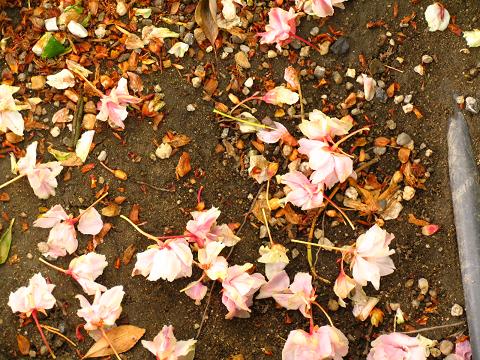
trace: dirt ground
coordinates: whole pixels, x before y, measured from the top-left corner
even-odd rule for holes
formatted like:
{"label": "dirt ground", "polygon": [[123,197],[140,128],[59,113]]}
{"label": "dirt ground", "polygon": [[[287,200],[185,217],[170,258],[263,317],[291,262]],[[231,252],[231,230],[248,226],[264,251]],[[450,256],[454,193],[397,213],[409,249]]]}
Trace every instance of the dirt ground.
{"label": "dirt ground", "polygon": [[[429,33],[423,15],[428,0],[412,6],[411,1],[399,0],[399,18],[392,18],[393,0],[352,0],[319,30],[324,31],[330,25],[348,35],[350,50],[346,55],[319,55],[312,51],[304,67],[313,70],[312,62],[325,67],[328,74],[335,69],[343,75],[350,66],[360,72],[359,55],[363,53],[368,62],[387,52],[389,39],[382,39],[388,30],[396,40],[402,32],[406,38],[382,61],[405,72],[389,70],[374,77],[388,84],[396,80],[401,86],[400,94],[413,94],[413,102],[425,116],[421,119],[406,113],[390,100],[385,104],[376,99],[362,108],[373,123],[371,139],[380,136],[394,137],[405,131],[415,142],[415,158],[421,158],[431,175],[426,184],[427,191],[419,190],[413,200],[405,203],[400,217],[387,223],[387,230],[395,234],[393,259],[398,270],[383,279],[378,293],[370,286],[367,291],[382,298],[378,306],[386,312],[386,321],[377,329],[372,329],[370,323],[355,320],[349,308],[330,313],[334,322],[350,339],[350,352],[347,359],[363,359],[370,339],[364,335],[393,330],[393,316],[387,313],[387,303],[399,303],[408,317],[408,324],[418,329],[430,294],[416,308],[412,302],[418,295],[417,280],[423,276],[438,295],[438,306],[423,326],[434,326],[457,322],[465,318],[453,318],[449,312],[454,303],[464,306],[449,187],[446,136],[447,122],[453,108],[453,94],[479,97],[478,77],[465,78],[465,74],[480,64],[478,50],[472,48],[469,55],[459,51],[466,46],[464,40],[448,31]],[[181,62],[185,70],[169,69],[144,78],[147,86],[144,93],[153,92],[153,86],[159,84],[165,94],[166,116],[156,133],[149,122],[132,113],[122,134],[127,143],[121,144],[104,124],[95,137],[96,147],[88,160],[98,164],[91,173],[106,178],[112,198],[122,194],[118,188],[124,188],[128,199],[122,206],[122,214],[128,214],[133,204],[141,204],[140,219],[146,223],[144,230],[159,235],[168,227],[180,233],[190,218],[188,211],[195,208],[198,188],[204,186],[203,199],[207,205],[221,208],[221,222],[242,222],[259,187],[238,164],[237,160],[215,151],[223,130],[218,124],[212,112],[215,103],[204,100],[201,89],[194,89],[184,76],[198,65],[197,60],[186,58]],[[73,168],[70,182],[60,181],[56,196],[45,201],[37,200],[25,180],[6,188],[12,200],[0,203],[0,210],[17,219],[10,256],[18,255],[18,263],[1,265],[0,320],[0,355],[7,359],[19,358],[15,334],[23,333],[38,350],[42,341],[32,325],[20,329],[18,318],[7,305],[9,293],[26,284],[33,274],[40,271],[57,285],[54,294],[66,312],[56,306],[42,322],[64,329],[67,336],[75,339],[75,327],[82,321],[76,314],[78,303],[74,296],[82,291],[75,283],[39,263],[37,243],[46,239],[48,231],[31,227],[25,232],[21,231],[20,223],[32,224],[40,208],[61,204],[73,213],[83,204],[94,202],[96,189],[90,189],[88,176]],[[140,251],[150,244],[123,221],[113,217],[113,229],[96,250],[107,256],[108,266],[99,281],[106,286],[124,285],[123,317],[116,323],[130,323],[146,329],[144,339],[152,339],[164,324],[173,324],[177,339],[195,338],[206,301],[197,306],[180,291],[191,279],[150,282],[142,277],[130,277],[134,262],[116,269],[113,265],[131,243]],[[221,302],[220,287],[216,285],[197,346],[196,360],[227,359],[233,355],[242,354],[246,360],[280,359],[283,345],[289,331],[309,325],[299,312],[289,312],[276,308],[273,300],[255,301],[251,319],[224,320],[225,309]],[[184,149],[192,156],[192,168],[204,170],[204,175],[195,178],[192,174],[178,181],[174,175],[180,152],[167,160],[152,160],[150,155],[155,152],[154,138],[159,141],[168,129],[190,136],[193,141]],[[243,239],[235,248],[231,259],[234,263],[255,262],[261,241],[258,236],[258,223],[251,216],[239,236]],[[287,61],[283,56],[266,60],[266,53],[258,49],[245,75],[268,76],[280,84]],[[462,29],[472,29],[479,26],[480,3],[475,0],[445,1],[446,7]],[[331,102],[338,103],[348,95],[344,82],[315,89],[316,81],[304,79],[302,83],[309,111],[318,106],[321,95],[326,94]],[[305,248],[289,242],[285,230],[273,229],[273,237],[291,251],[295,248],[301,253],[287,268],[288,272],[308,271]],[[334,228],[327,224],[325,231],[327,237],[339,245],[349,243],[364,231],[360,226],[354,232],[344,224]],[[422,236],[417,227],[406,222],[408,213],[440,225],[440,231],[430,237]],[[318,273],[331,281],[335,280],[334,255],[323,251],[316,269]],[[107,150],[109,165],[126,171],[131,177],[125,182],[118,180],[99,165],[96,159],[101,150]],[[389,150],[370,171],[387,175],[398,165],[395,152]],[[232,55],[218,64],[220,90],[227,84],[234,61]],[[59,360],[77,358],[69,345],[52,338],[52,344]],[[462,331],[469,334],[464,325],[425,333],[428,338],[440,340]],[[467,114],[474,141],[476,158],[480,158],[478,116]],[[320,303],[326,304],[334,295],[330,288],[319,281],[316,285]],[[412,71],[426,53],[434,58],[423,77]],[[398,20],[416,11],[417,29],[400,27]],[[11,179],[9,157],[0,160],[0,182]],[[55,139],[46,131],[36,131],[33,137],[59,146],[63,135]],[[139,345],[123,356],[129,359],[147,359],[146,350]],[[302,21],[301,32],[306,35],[320,22],[312,19]],[[175,186],[172,192],[143,188],[135,181],[142,181],[160,188]],[[367,29],[367,21],[384,19],[386,28]],[[227,139],[234,144],[240,133],[230,128]],[[85,248],[89,237],[80,235],[79,255]],[[88,339],[77,347],[83,354],[92,345]],[[67,268],[70,257],[57,260],[56,265]],[[263,104],[259,109],[263,116],[274,108]],[[394,119],[397,128],[390,131],[385,123]],[[284,120],[292,130],[299,119]],[[132,162],[132,152],[142,157],[140,162]],[[267,60],[272,67],[267,70],[259,65]],[[187,104],[195,104],[195,112],[187,112]],[[305,238],[305,229],[296,229],[299,237]],[[18,10],[9,10],[8,14],[14,19]],[[409,279],[415,280],[412,288],[405,286]],[[432,156],[425,157],[425,149],[433,150]],[[403,65],[395,61],[397,57],[405,58]],[[359,124],[365,123],[362,116],[357,116]],[[226,95],[216,98],[226,103]],[[0,70],[6,66],[0,59]]]}

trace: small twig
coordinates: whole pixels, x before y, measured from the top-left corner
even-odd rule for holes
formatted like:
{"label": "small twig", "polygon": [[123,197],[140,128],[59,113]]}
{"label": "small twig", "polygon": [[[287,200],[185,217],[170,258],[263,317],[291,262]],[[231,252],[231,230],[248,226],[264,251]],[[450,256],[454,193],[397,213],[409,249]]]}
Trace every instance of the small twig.
{"label": "small twig", "polygon": [[410,334],[421,333],[435,330],[453,327],[464,325],[465,325],[465,322],[464,321],[460,321],[455,323],[442,325],[434,326],[426,328],[415,330],[408,331],[404,332],[400,332],[403,334]]}
{"label": "small twig", "polygon": [[73,119],[72,128],[72,136],[70,144],[71,148],[75,146],[80,136],[80,132],[82,121],[84,104],[83,91],[83,87],[80,91],[79,97]]}
{"label": "small twig", "polygon": [[216,283],[215,281],[213,282],[212,283],[207,300],[204,311],[203,312],[201,322],[196,335],[194,339],[198,339],[201,333],[203,326],[206,321],[207,317],[207,314],[211,300],[213,291]]}
{"label": "small twig", "polygon": [[392,70],[402,73],[404,73],[404,71],[393,67],[388,65],[385,65],[384,63],[384,67],[385,67]]}
{"label": "small twig", "polygon": [[147,183],[146,182],[133,179],[131,180],[137,184],[144,185],[158,191],[169,192],[175,192],[175,190],[171,190],[164,188],[158,187],[154,185]]}

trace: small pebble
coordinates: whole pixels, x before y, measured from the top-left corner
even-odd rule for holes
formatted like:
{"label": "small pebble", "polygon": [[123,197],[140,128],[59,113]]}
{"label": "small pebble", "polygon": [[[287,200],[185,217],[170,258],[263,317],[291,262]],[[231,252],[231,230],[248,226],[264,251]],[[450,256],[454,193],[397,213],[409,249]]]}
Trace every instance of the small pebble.
{"label": "small pebble", "polygon": [[314,70],[314,74],[315,78],[320,79],[324,77],[326,72],[326,70],[325,68],[320,66],[316,66]]}
{"label": "small pebble", "polygon": [[194,105],[192,104],[188,104],[186,108],[187,111],[190,112],[194,112],[196,109]]}
{"label": "small pebble", "polygon": [[405,287],[408,288],[412,288],[414,283],[414,280],[412,279],[408,279],[405,284]]}
{"label": "small pebble", "polygon": [[198,88],[200,87],[202,83],[202,79],[199,77],[195,77],[193,78],[192,79],[192,84],[194,88]]}
{"label": "small pebble", "polygon": [[61,131],[59,127],[56,126],[54,127],[50,130],[50,134],[55,138],[59,136]]}
{"label": "small pebble", "polygon": [[463,96],[457,96],[456,99],[456,103],[460,105],[465,103],[465,97]]}
{"label": "small pebble", "polygon": [[156,156],[161,159],[166,159],[170,157],[172,153],[173,149],[170,144],[166,143],[163,143],[156,149],[155,154]]}
{"label": "small pebble", "polygon": [[425,74],[425,69],[423,65],[420,64],[414,67],[414,71],[418,74],[422,76]]}
{"label": "small pebble", "polygon": [[423,55],[422,58],[422,63],[427,64],[428,64],[432,62],[433,62],[433,58],[429,55]]}
{"label": "small pebble", "polygon": [[447,340],[442,340],[439,346],[439,348],[440,350],[443,355],[448,355],[453,352],[454,345],[451,341]]}
{"label": "small pebble", "polygon": [[334,312],[338,310],[339,309],[339,305],[337,301],[338,300],[333,299],[329,299],[327,306],[330,311]]}
{"label": "small pebble", "polygon": [[322,42],[318,48],[319,48],[320,55],[324,55],[328,54],[330,47],[330,41],[325,41],[323,42]]}
{"label": "small pebble", "polygon": [[462,306],[458,304],[454,304],[451,309],[451,315],[455,317],[459,317],[462,316],[464,311]]}
{"label": "small pebble", "polygon": [[428,157],[430,157],[432,155],[433,151],[431,149],[427,149],[425,152],[425,156]]}
{"label": "small pebble", "polygon": [[309,46],[304,46],[306,47],[302,47],[299,54],[301,58],[302,57],[307,57],[309,56],[310,48]]}
{"label": "small pebble", "polygon": [[414,188],[410,186],[405,186],[404,190],[403,191],[402,198],[407,201],[411,200],[414,196],[416,191],[415,188]]}
{"label": "small pebble", "polygon": [[375,154],[380,156],[385,154],[387,149],[385,148],[387,147],[374,147],[373,151]]}
{"label": "small pebble", "polygon": [[315,36],[319,34],[320,30],[319,27],[315,27],[310,30],[310,34],[311,36]]}
{"label": "small pebble", "polygon": [[336,84],[341,84],[343,80],[343,78],[339,72],[338,71],[334,71],[332,74],[333,79]]}
{"label": "small pebble", "polygon": [[345,75],[346,77],[355,78],[356,76],[356,70],[352,68],[348,68]]}
{"label": "small pebble", "polygon": [[273,50],[269,50],[267,54],[267,57],[270,58],[276,58],[277,56],[277,52]]}
{"label": "small pebble", "polygon": [[254,81],[252,77],[249,77],[244,83],[244,85],[248,88],[252,87]]}
{"label": "small pebble", "polygon": [[397,145],[402,146],[404,146],[411,142],[412,140],[410,136],[404,132],[401,132],[397,137],[396,141]]}
{"label": "small pebble", "polygon": [[476,99],[472,97],[467,97],[465,100],[466,106],[466,110],[467,110],[475,114],[477,114],[479,109],[478,108],[478,104]]}
{"label": "small pebble", "polygon": [[404,98],[403,102],[406,104],[412,103],[411,102],[411,101],[413,97],[410,93],[408,96],[407,94]]}
{"label": "small pebble", "polygon": [[107,156],[107,152],[104,150],[102,150],[98,156],[97,159],[102,162],[106,160]]}
{"label": "small pebble", "polygon": [[429,348],[430,355],[435,358],[437,358],[441,356],[441,352],[438,348],[434,347],[430,347],[432,348]]}
{"label": "small pebble", "polygon": [[300,253],[298,249],[294,248],[291,253],[292,257],[292,259],[295,259]]}
{"label": "small pebble", "polygon": [[395,130],[397,126],[396,122],[394,120],[388,119],[390,120],[387,120],[386,124],[388,129],[393,130]]}
{"label": "small pebble", "polygon": [[335,55],[344,55],[348,52],[350,48],[349,41],[347,37],[340,37],[332,44],[330,48],[331,52]]}
{"label": "small pebble", "polygon": [[395,104],[399,104],[403,102],[404,98],[404,95],[396,95],[398,96],[394,96],[394,102]]}
{"label": "small pebble", "polygon": [[413,104],[407,104],[403,106],[402,107],[402,111],[403,109],[404,113],[408,113],[412,112],[414,108]]}
{"label": "small pebble", "polygon": [[350,187],[346,189],[345,194],[346,197],[353,200],[357,200],[358,196],[359,195],[357,190],[353,187]]}
{"label": "small pebble", "polygon": [[420,278],[418,281],[418,287],[420,290],[421,294],[425,295],[426,294],[427,294],[429,286],[428,280],[424,278]]}

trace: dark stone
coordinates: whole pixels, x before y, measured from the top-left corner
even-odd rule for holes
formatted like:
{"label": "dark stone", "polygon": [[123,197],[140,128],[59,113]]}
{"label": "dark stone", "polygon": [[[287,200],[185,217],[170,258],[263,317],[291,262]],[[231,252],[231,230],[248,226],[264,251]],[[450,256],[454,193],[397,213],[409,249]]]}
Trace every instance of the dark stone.
{"label": "dark stone", "polygon": [[373,59],[370,63],[369,65],[369,69],[372,75],[375,75],[383,73],[385,70],[385,68],[381,61],[377,59]]}
{"label": "dark stone", "polygon": [[331,52],[336,55],[344,55],[348,52],[350,47],[349,43],[349,39],[346,37],[339,37],[330,47],[330,52]]}

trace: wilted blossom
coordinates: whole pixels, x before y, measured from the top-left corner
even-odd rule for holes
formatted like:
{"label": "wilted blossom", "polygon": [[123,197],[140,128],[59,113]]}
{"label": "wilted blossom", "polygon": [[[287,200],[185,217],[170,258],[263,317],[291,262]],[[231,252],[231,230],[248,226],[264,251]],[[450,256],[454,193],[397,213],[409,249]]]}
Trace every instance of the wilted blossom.
{"label": "wilted blossom", "polygon": [[[321,327],[316,327],[309,333],[302,330],[294,330],[290,332],[282,352],[282,360],[340,360],[348,354],[348,340],[340,330],[334,327],[326,325]],[[400,360],[400,358],[387,358],[390,360]]]}
{"label": "wilted blossom", "polygon": [[[367,296],[362,287],[357,284],[355,288],[352,292],[351,298],[353,306],[352,313],[357,319],[361,321],[365,321],[369,316],[371,312],[379,301],[379,299],[374,297]],[[344,306],[344,304],[341,305]]]}
{"label": "wilted blossom", "polygon": [[265,28],[266,31],[258,34],[261,38],[260,43],[265,43],[270,44],[277,43],[277,48],[280,48],[280,46],[287,44],[291,41],[291,36],[296,33],[296,14],[293,8],[290,8],[288,12],[280,8],[272,8],[269,12],[269,22]]}
{"label": "wilted blossom", "polygon": [[466,41],[468,46],[471,47],[479,47],[480,45],[480,30],[478,29],[476,29],[472,31],[465,31],[463,32],[463,36]]}
{"label": "wilted blossom", "polygon": [[278,272],[282,271],[289,262],[288,257],[286,253],[288,250],[281,244],[276,243],[269,246],[260,246],[259,252],[261,256],[257,261],[265,264],[265,272],[267,279],[271,280]]}
{"label": "wilted blossom", "polygon": [[262,141],[266,143],[272,144],[282,140],[292,145],[295,145],[296,141],[288,131],[285,126],[278,122],[273,122],[274,130],[270,129],[262,129],[257,132],[257,137]]}
{"label": "wilted blossom", "polygon": [[29,281],[28,287],[21,287],[14,292],[10,292],[8,304],[14,313],[18,312],[23,313],[28,317],[34,312],[37,311],[44,313],[46,309],[51,309],[57,301],[51,293],[56,286],[52,284],[48,284],[45,278],[40,273],[36,273]]}
{"label": "wilted blossom", "polygon": [[180,41],[180,42],[175,43],[170,49],[168,52],[170,54],[174,55],[174,56],[183,58],[185,54],[188,50],[189,49],[189,45],[185,43]]}
{"label": "wilted blossom", "polygon": [[342,268],[334,284],[334,289],[333,287],[334,292],[339,298],[340,299],[345,299],[355,287],[356,286],[356,282],[346,274]]}
{"label": "wilted blossom", "polygon": [[73,74],[70,70],[66,69],[64,69],[59,72],[55,74],[47,76],[47,84],[56,89],[67,89],[67,88],[75,86],[75,78]]}
{"label": "wilted blossom", "polygon": [[292,105],[299,101],[299,95],[295,92],[288,89],[284,86],[278,86],[267,92],[262,98],[263,101],[269,104],[277,105],[281,105],[285,104]]}
{"label": "wilted blossom", "polygon": [[285,69],[284,74],[284,79],[293,90],[297,90],[297,92],[300,88],[300,84],[297,70],[292,66],[289,66]]}
{"label": "wilted blossom", "polygon": [[395,253],[395,250],[389,248],[390,242],[394,239],[394,235],[388,233],[375,224],[365,233],[359,236],[357,240],[353,258],[351,264],[353,279],[362,286],[366,285],[369,280],[377,291],[380,285],[380,277],[393,273],[395,266],[390,256]]}
{"label": "wilted blossom", "polygon": [[314,171],[310,178],[313,183],[324,183],[329,189],[338,182],[344,182],[353,172],[353,162],[351,158],[337,151],[331,147],[325,142],[317,140],[301,139],[299,141],[300,146],[298,150],[299,153],[307,155],[309,159],[309,165]]}
{"label": "wilted blossom", "polygon": [[330,117],[319,110],[316,109],[309,113],[309,120],[303,120],[299,127],[302,133],[310,139],[313,140],[318,140],[325,141],[329,139],[335,138],[333,137],[347,134],[353,125],[352,122],[352,118],[348,116],[341,119],[333,118]]}
{"label": "wilted blossom", "polygon": [[66,273],[79,283],[84,291],[89,295],[95,295],[97,291],[103,292],[108,289],[104,286],[95,282],[95,279],[101,275],[104,269],[108,264],[105,255],[90,252],[90,253],[83,255],[72,260]]}
{"label": "wilted blossom", "polygon": [[24,131],[24,121],[22,115],[17,111],[17,107],[15,103],[14,99],[12,95],[19,90],[19,88],[0,84],[0,131],[3,132],[11,131],[18,136],[22,136]]}
{"label": "wilted blossom", "polygon": [[320,207],[323,202],[323,193],[324,187],[322,183],[313,184],[304,174],[299,171],[292,171],[282,176],[282,183],[288,186],[291,190],[285,197],[285,202],[290,202],[294,205],[299,207],[303,210],[308,210]]}
{"label": "wilted blossom", "polygon": [[310,274],[301,272],[295,275],[294,280],[287,289],[286,289],[281,293],[273,293],[272,296],[275,300],[275,301],[288,310],[299,310],[305,317],[309,318],[311,317],[310,312],[311,304],[316,298],[312,284],[312,278]]}
{"label": "wilted blossom", "polygon": [[71,254],[77,250],[78,246],[78,242],[76,236],[75,224],[77,224],[77,229],[82,233],[86,235],[95,235],[99,233],[104,225],[100,215],[96,209],[92,207],[86,211],[80,210],[80,215],[75,218],[67,214],[61,205],[55,205],[34,222],[32,226],[43,228],[51,228],[48,239],[46,243],[39,243],[42,247],[42,255],[55,259],[67,254]]}
{"label": "wilted blossom", "polygon": [[150,281],[155,281],[161,278],[170,282],[182,277],[190,277],[192,273],[193,254],[187,241],[182,237],[177,239],[169,239],[164,243],[159,245],[155,245],[143,252],[137,254],[137,260],[134,268],[132,272],[132,276],[140,274],[145,277]]}
{"label": "wilted blossom", "polygon": [[59,175],[63,168],[58,161],[43,163],[45,164],[36,164],[37,141],[33,142],[27,147],[25,157],[20,158],[17,164],[19,173],[28,177],[29,183],[37,197],[41,199],[45,199],[55,195],[55,188],[59,185],[55,177]]}
{"label": "wilted blossom", "polygon": [[92,305],[83,295],[77,295],[76,298],[79,299],[81,308],[77,311],[77,315],[86,321],[84,328],[88,331],[93,331],[103,327],[110,327],[114,325],[116,320],[118,319],[122,311],[121,303],[124,295],[123,286],[116,286],[102,293],[99,291],[96,292]]}
{"label": "wilted blossom", "polygon": [[142,340],[142,344],[145,348],[156,356],[156,359],[163,360],[193,360],[195,355],[195,348],[196,340],[192,339],[184,341],[177,341],[173,332],[173,326],[165,326],[162,329],[152,341],[148,341]]}
{"label": "wilted blossom", "polygon": [[258,273],[250,274],[247,273],[254,265],[247,263],[242,266],[236,265],[228,268],[227,275],[222,284],[222,302],[227,308],[228,312],[225,318],[228,319],[232,319],[233,317],[246,318],[250,317],[250,307],[253,303],[253,295],[265,282],[264,276]]}
{"label": "wilted blossom", "polygon": [[100,112],[97,115],[97,119],[104,121],[108,121],[109,125],[114,128],[125,128],[123,121],[128,117],[127,104],[135,104],[141,102],[141,99],[129,94],[127,86],[127,79],[122,77],[119,81],[116,87],[112,89],[108,95],[103,95],[97,106]]}
{"label": "wilted blossom", "polygon": [[203,269],[208,278],[212,280],[216,280],[218,279],[222,280],[226,277],[227,273],[228,265],[227,261],[224,256],[218,256],[225,246],[223,243],[211,241],[207,243],[205,247],[198,250],[198,260],[200,268]]}
{"label": "wilted blossom", "polygon": [[382,335],[370,343],[372,347],[367,357],[367,360],[401,359],[410,360],[427,360],[425,355],[426,351],[425,347],[421,345],[420,341],[416,337],[412,337],[399,333],[390,333],[392,334]]}
{"label": "wilted blossom", "polygon": [[344,8],[343,2],[347,0],[296,0],[296,4],[298,8],[302,8],[304,12],[308,14],[308,15],[312,15],[320,17],[325,17],[334,15],[334,7]]}
{"label": "wilted blossom", "polygon": [[464,340],[455,344],[455,356],[456,356],[461,360],[471,360],[472,358],[472,349],[471,344],[469,340]]}
{"label": "wilted blossom", "polygon": [[256,297],[256,299],[263,299],[273,297],[274,294],[279,294],[283,292],[288,291],[288,287],[290,286],[290,280],[286,271],[280,269],[280,271],[270,275],[268,282],[261,286],[259,293]]}
{"label": "wilted blossom", "polygon": [[202,248],[207,241],[219,241],[228,246],[233,246],[240,240],[226,224],[219,225],[215,224],[217,219],[220,215],[220,210],[213,206],[211,209],[204,211],[196,211],[191,213],[193,220],[188,221],[186,227],[189,239],[196,242]]}
{"label": "wilted blossom", "polygon": [[365,99],[365,100],[370,101],[374,98],[376,89],[376,82],[373,78],[366,75],[367,74],[362,74],[363,80]]}
{"label": "wilted blossom", "polygon": [[442,31],[447,28],[450,21],[450,15],[447,9],[440,3],[436,2],[436,3],[429,5],[426,9],[425,14],[425,18],[428,24],[429,30],[430,32],[437,31]]}

